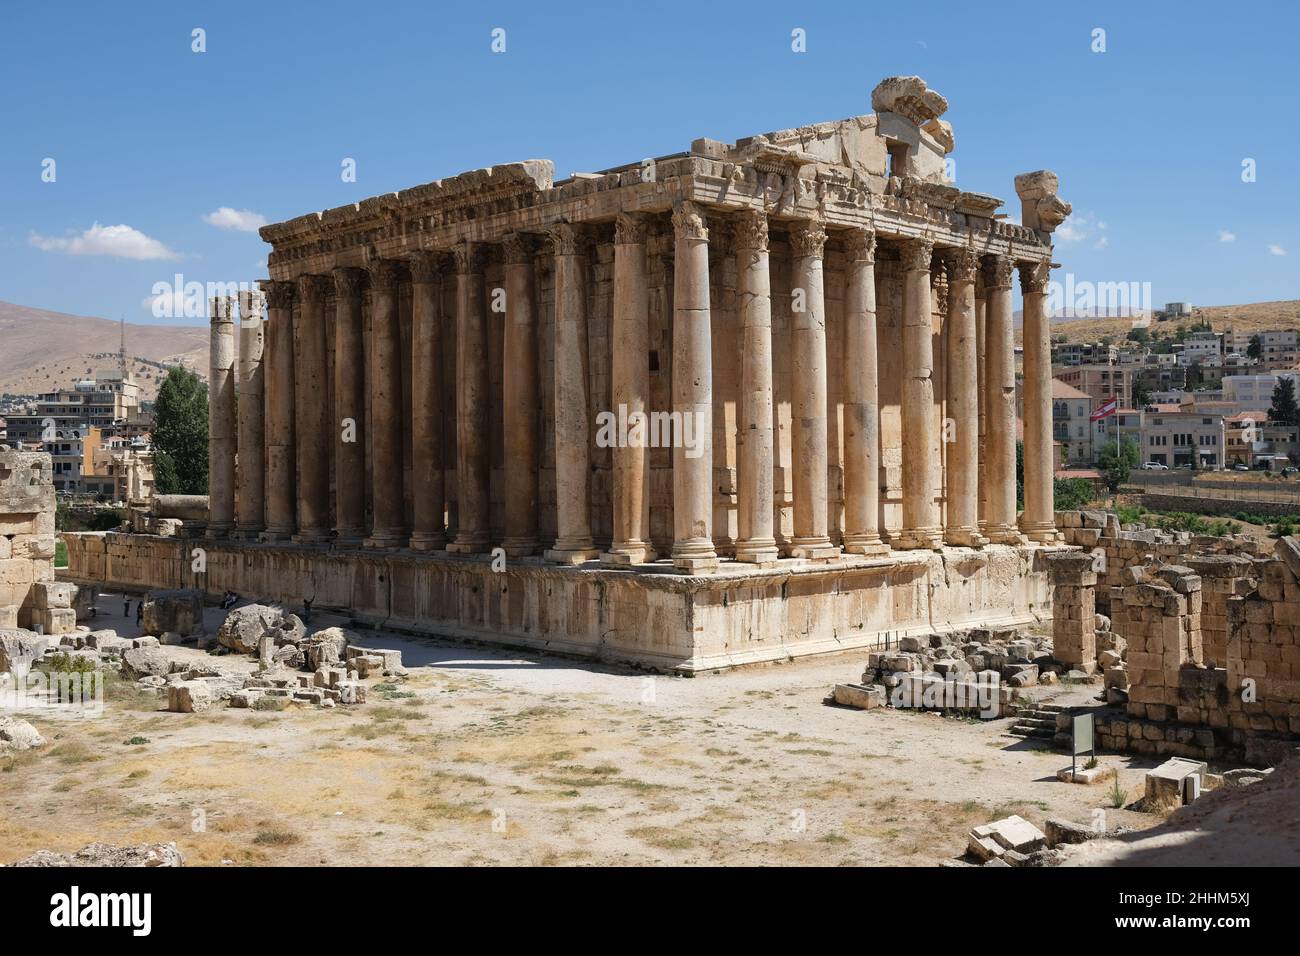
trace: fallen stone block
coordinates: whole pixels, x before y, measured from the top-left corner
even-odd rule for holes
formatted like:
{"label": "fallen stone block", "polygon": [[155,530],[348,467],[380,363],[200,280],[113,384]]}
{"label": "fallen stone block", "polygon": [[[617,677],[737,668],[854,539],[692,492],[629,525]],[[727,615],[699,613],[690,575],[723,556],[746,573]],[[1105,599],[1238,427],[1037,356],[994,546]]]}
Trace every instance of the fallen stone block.
{"label": "fallen stone block", "polygon": [[1182,804],[1184,781],[1190,776],[1197,776],[1203,785],[1207,768],[1207,763],[1180,757],[1173,757],[1157,767],[1147,772],[1145,779],[1145,801],[1152,806],[1177,806]]}
{"label": "fallen stone block", "polygon": [[1030,853],[1043,847],[1046,841],[1045,834],[1032,824],[1017,815],[1013,815],[1006,818],[973,828],[970,834],[972,838],[982,840],[987,838],[992,840],[1005,851],[1012,850],[1022,853]]}
{"label": "fallen stone block", "polygon": [[196,713],[208,710],[215,703],[212,687],[205,681],[185,681],[168,687],[168,710],[173,712]]}
{"label": "fallen stone block", "polygon": [[343,680],[336,685],[339,693],[339,702],[348,705],[362,704],[366,702],[367,690],[366,685],[354,680]]}
{"label": "fallen stone block", "polygon": [[93,843],[74,853],[58,853],[42,850],[8,866],[16,867],[153,867],[157,866],[178,867],[185,865],[183,856],[174,842],[121,847],[109,844]]}
{"label": "fallen stone block", "polygon": [[44,745],[46,741],[33,725],[24,720],[7,716],[0,716],[0,752],[17,751],[23,751]]}
{"label": "fallen stone block", "polygon": [[833,691],[833,699],[838,704],[859,709],[868,710],[886,705],[886,696],[884,687],[879,685],[837,684]]}
{"label": "fallen stone block", "polygon": [[122,654],[123,667],[128,676],[140,677],[151,676],[166,677],[171,671],[171,662],[159,648],[131,648]]}
{"label": "fallen stone block", "polygon": [[48,581],[42,581],[34,583],[30,592],[34,607],[39,610],[60,609],[72,609],[78,590],[76,585],[68,582]]}
{"label": "fallen stone block", "polygon": [[201,633],[203,629],[203,593],[196,589],[150,591],[145,597],[142,613],[142,632],[147,635],[160,636],[168,632],[186,636]]}
{"label": "fallen stone block", "polygon": [[1050,818],[1045,821],[1044,829],[1047,847],[1052,848],[1064,844],[1080,844],[1099,837],[1103,834],[1091,826],[1072,822],[1059,818]]}

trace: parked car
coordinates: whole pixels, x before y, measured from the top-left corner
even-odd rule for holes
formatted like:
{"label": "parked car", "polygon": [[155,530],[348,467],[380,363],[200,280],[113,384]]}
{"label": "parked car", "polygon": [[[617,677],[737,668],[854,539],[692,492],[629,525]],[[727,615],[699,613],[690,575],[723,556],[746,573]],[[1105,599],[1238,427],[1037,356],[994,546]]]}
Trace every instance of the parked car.
{"label": "parked car", "polygon": [[1162,463],[1151,461],[1141,464],[1141,470],[1168,470],[1168,466]]}
{"label": "parked car", "polygon": [[1233,466],[1233,470],[1241,472],[1247,472],[1251,469],[1243,463],[1238,463]]}

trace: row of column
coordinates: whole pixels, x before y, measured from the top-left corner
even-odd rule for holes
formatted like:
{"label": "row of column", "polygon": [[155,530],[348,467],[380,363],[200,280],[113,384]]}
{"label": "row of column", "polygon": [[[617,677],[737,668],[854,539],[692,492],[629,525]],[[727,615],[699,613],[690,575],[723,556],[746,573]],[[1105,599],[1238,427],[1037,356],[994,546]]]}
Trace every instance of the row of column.
{"label": "row of column", "polygon": [[[213,317],[212,527],[276,539],[476,554],[490,550],[488,322],[481,243],[463,242],[453,252],[456,291],[455,428],[458,505],[457,533],[449,540],[445,523],[440,282],[446,257],[427,252],[286,282],[268,282],[265,363],[260,330],[241,349],[239,520],[225,503],[236,479],[232,471],[235,424],[218,389],[233,385],[233,345],[227,343],[228,318]],[[843,232],[846,257],[844,381],[844,551],[868,556],[889,550],[1021,541],[1021,531],[1039,541],[1053,541],[1049,339],[1044,305],[1048,263],[1021,265],[1025,326],[1025,510],[1017,529],[1015,486],[1016,403],[1010,258],[963,249],[938,250],[948,281],[945,356],[949,418],[946,521],[939,515],[931,280],[935,248],[926,238],[900,241],[903,293],[901,370],[902,528],[884,540],[879,523],[881,461],[874,234],[865,228]],[[613,542],[602,556],[594,546],[591,523],[591,404],[587,325],[588,239],[582,226],[563,223],[550,231],[555,256],[554,407],[557,536],[545,557],[562,563],[640,564],[655,557],[649,544],[648,441],[613,447]],[[713,569],[712,364],[708,227],[702,208],[684,201],[674,209],[672,414],[679,430],[687,418],[703,449],[673,441],[674,565],[687,572]],[[767,215],[747,210],[735,219],[737,286],[743,341],[738,429],[738,560],[763,565],[775,561],[773,358]],[[829,536],[827,348],[823,267],[826,233],[819,221],[792,227],[792,443],[794,526],[790,555],[823,561],[841,553]],[[513,556],[537,553],[539,391],[532,235],[505,239],[503,394],[505,550]],[[619,215],[615,231],[611,387],[613,406],[632,416],[649,411],[647,221],[640,213]],[[407,527],[403,471],[403,367],[410,369],[413,517]],[[412,301],[410,363],[403,362],[397,286],[409,276]],[[332,281],[335,301],[333,408],[328,407],[325,304]],[[371,523],[366,525],[366,421],[370,421]],[[329,527],[330,454],[335,466],[334,528]],[[361,298],[367,287],[372,300],[367,342]]]}

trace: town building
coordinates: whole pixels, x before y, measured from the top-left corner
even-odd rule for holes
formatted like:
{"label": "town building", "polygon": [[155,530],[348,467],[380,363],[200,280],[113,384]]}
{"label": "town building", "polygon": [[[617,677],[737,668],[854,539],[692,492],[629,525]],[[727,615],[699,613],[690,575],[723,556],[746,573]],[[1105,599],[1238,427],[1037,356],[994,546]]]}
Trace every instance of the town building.
{"label": "town building", "polygon": [[1223,468],[1226,442],[1223,414],[1208,414],[1174,405],[1153,405],[1144,409],[1142,432],[1142,461],[1163,464],[1171,468],[1188,467],[1198,469],[1215,470]]}

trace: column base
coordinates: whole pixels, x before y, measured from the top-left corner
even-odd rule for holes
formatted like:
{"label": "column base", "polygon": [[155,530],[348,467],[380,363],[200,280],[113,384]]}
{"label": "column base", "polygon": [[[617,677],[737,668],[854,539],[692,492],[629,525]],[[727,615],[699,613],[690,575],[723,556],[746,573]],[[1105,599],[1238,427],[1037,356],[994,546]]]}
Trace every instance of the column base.
{"label": "column base", "polygon": [[280,543],[289,541],[292,537],[292,533],[290,530],[274,529],[267,529],[260,534],[258,540],[265,543]]}
{"label": "column base", "polygon": [[418,532],[412,535],[407,546],[412,550],[424,552],[429,552],[445,550],[447,543],[446,534],[430,532]]}
{"label": "column base", "polygon": [[655,560],[657,555],[649,546],[643,543],[627,543],[614,546],[608,551],[600,554],[600,561],[604,564],[621,567],[625,567],[649,563]]}
{"label": "column base", "polygon": [[844,552],[851,554],[869,556],[880,556],[888,553],[892,549],[876,534],[845,534],[844,539]]}
{"label": "column base", "polygon": [[260,527],[237,527],[232,535],[233,538],[246,541],[258,541],[265,530]]}
{"label": "column base", "polygon": [[690,574],[707,573],[718,570],[719,560],[711,540],[707,538],[695,538],[674,542],[671,558],[674,568],[679,571]]}
{"label": "column base", "polygon": [[363,529],[338,529],[332,542],[332,547],[337,550],[359,549],[363,546],[366,536]]}
{"label": "column base", "polygon": [[292,536],[292,542],[298,544],[315,545],[329,543],[332,538],[332,531],[324,529],[308,529],[300,532]]}
{"label": "column base", "polygon": [[968,528],[951,528],[944,531],[944,539],[945,543],[952,546],[978,548],[988,544],[988,539],[976,530]]}
{"label": "column base", "polygon": [[991,526],[986,529],[986,535],[990,543],[1016,546],[1025,545],[1026,539],[1015,528]]}
{"label": "column base", "polygon": [[905,529],[899,533],[893,545],[897,550],[916,550],[920,549],[941,550],[943,543],[943,537],[941,529],[934,527],[930,528],[923,528]]}
{"label": "column base", "polygon": [[753,565],[757,567],[774,567],[780,558],[780,553],[773,538],[755,539],[737,542],[734,557],[736,561]]}
{"label": "column base", "polygon": [[546,550],[543,555],[545,560],[555,563],[570,565],[579,565],[598,558],[601,553],[593,547],[589,548],[568,549],[556,548]]}
{"label": "column base", "polygon": [[508,557],[526,557],[534,555],[539,551],[540,543],[536,538],[508,537],[502,541],[501,546]]}
{"label": "column base", "polygon": [[1022,534],[1032,542],[1048,545],[1062,543],[1063,537],[1054,526],[1043,526],[1029,526],[1021,528]]}
{"label": "column base", "polygon": [[484,532],[471,532],[457,535],[455,539],[446,545],[446,551],[455,554],[481,554],[488,553],[491,549],[489,536]]}
{"label": "column base", "polygon": [[792,557],[813,561],[827,561],[840,557],[841,553],[840,547],[833,544],[827,536],[818,536],[817,537],[803,538],[797,537],[793,540],[790,551]]}
{"label": "column base", "polygon": [[367,549],[380,550],[389,550],[403,548],[408,540],[400,529],[390,529],[388,530],[375,530],[363,541],[363,547]]}
{"label": "column base", "polygon": [[217,525],[209,524],[205,531],[205,537],[211,539],[223,539],[231,537],[234,525],[230,524],[221,524]]}
{"label": "column base", "polygon": [[674,569],[687,574],[704,574],[718,571],[720,562],[716,555],[712,557],[673,557],[672,561]]}

